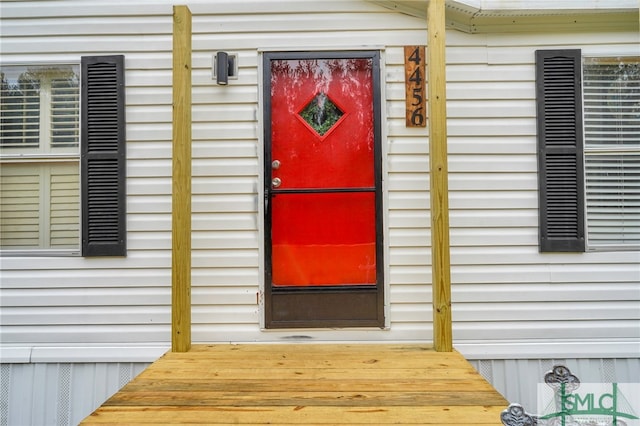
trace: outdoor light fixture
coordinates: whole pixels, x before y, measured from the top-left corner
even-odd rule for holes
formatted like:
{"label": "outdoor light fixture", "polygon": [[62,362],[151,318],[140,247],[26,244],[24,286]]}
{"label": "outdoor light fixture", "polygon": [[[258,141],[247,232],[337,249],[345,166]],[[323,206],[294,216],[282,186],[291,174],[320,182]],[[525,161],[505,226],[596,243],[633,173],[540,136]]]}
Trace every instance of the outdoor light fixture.
{"label": "outdoor light fixture", "polygon": [[220,51],[214,54],[213,59],[212,74],[212,78],[215,79],[218,85],[227,85],[229,79],[238,79],[238,65],[237,54]]}

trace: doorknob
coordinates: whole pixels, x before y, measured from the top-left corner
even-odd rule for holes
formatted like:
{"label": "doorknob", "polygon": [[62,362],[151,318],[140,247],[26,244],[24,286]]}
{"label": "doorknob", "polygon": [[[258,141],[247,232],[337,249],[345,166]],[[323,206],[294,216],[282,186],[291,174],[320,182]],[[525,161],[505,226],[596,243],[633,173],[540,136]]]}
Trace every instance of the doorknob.
{"label": "doorknob", "polygon": [[274,170],[279,168],[281,164],[279,160],[273,160],[272,165],[272,169],[274,169]]}
{"label": "doorknob", "polygon": [[274,188],[278,188],[281,184],[282,182],[280,178],[277,177],[272,179],[272,185]]}

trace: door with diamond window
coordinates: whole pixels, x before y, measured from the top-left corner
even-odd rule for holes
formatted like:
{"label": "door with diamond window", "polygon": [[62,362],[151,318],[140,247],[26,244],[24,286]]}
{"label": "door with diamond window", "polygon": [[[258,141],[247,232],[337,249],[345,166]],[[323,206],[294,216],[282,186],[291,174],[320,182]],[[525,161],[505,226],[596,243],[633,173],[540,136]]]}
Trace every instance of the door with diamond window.
{"label": "door with diamond window", "polygon": [[291,53],[268,53],[264,55],[265,85],[265,259],[265,323],[268,328],[319,327],[384,326],[381,201],[379,63],[379,52],[328,52],[303,54]]}

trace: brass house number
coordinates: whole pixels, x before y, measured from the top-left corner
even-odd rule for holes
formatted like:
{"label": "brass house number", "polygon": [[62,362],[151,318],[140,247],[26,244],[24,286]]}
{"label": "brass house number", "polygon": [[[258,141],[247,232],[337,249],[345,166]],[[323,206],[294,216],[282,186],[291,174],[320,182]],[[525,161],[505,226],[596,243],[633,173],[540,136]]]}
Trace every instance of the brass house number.
{"label": "brass house number", "polygon": [[426,113],[426,101],[425,88],[426,84],[425,75],[425,46],[404,46],[405,79],[406,119],[406,127],[426,127],[427,116]]}

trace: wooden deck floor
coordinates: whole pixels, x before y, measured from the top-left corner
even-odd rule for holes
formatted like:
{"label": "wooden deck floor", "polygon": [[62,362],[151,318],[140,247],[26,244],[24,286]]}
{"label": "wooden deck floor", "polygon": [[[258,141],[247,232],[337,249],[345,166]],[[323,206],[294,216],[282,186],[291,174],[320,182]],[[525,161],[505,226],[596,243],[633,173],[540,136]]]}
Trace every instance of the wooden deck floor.
{"label": "wooden deck floor", "polygon": [[188,353],[167,353],[143,372],[83,421],[83,425],[116,423],[121,424],[335,424],[367,424],[500,425],[500,413],[509,404],[458,352],[439,353],[424,345],[388,345],[370,344],[348,345],[301,344],[291,345],[225,345],[197,345]]}

